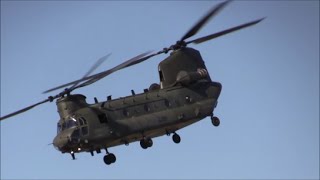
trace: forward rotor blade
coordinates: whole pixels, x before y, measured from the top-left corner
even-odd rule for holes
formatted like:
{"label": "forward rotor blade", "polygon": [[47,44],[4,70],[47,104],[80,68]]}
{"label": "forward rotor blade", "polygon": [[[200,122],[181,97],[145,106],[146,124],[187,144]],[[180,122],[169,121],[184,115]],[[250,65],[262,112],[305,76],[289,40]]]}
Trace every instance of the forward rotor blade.
{"label": "forward rotor blade", "polygon": [[51,100],[49,99],[49,98],[42,101],[35,104],[29,106],[20,110],[4,116],[2,117],[0,117],[0,121],[4,120],[5,119],[19,114],[27,111],[37,106],[47,102]]}
{"label": "forward rotor blade", "polygon": [[88,80],[86,78],[90,79],[87,76],[89,75],[98,67],[112,54],[110,52],[108,55],[104,56],[99,59],[98,60],[90,69],[83,77],[84,78],[78,79],[80,80],[73,81],[69,83],[64,84],[50,89],[43,92],[43,94],[57,90],[68,86],[72,85],[72,87],[74,87],[79,83],[82,81]]}
{"label": "forward rotor blade", "polygon": [[[146,55],[150,53],[151,52],[145,52],[147,53],[143,53],[127,61],[126,62],[119,65],[113,68],[96,74],[79,79],[65,84],[59,86],[48,90],[43,92],[43,93],[47,93],[61,88],[69,86],[74,84],[78,84],[84,81],[90,80],[98,77],[104,74],[106,74],[105,76],[109,75],[110,74],[115,71],[120,69],[126,67],[125,65],[129,66],[127,65],[129,64],[124,64],[129,61],[131,61],[130,62],[136,59],[139,59]],[[79,88],[81,86],[72,86],[72,88],[69,88],[69,92],[70,92],[75,89]],[[131,62],[133,63],[135,62]],[[130,66],[130,64],[128,65]],[[83,87],[82,85],[81,87]],[[122,67],[123,66],[125,67]]]}
{"label": "forward rotor blade", "polygon": [[182,37],[180,41],[183,41],[188,38],[196,34],[206,23],[211,18],[215,15],[221,10],[229,3],[232,1],[230,0],[223,2],[215,6],[202,18],[200,19],[198,23],[197,23]]}
{"label": "forward rotor blade", "polygon": [[[98,60],[89,70],[82,78],[82,79],[87,77],[88,76],[97,68],[112,54],[110,52],[108,55],[104,56],[99,59]],[[80,82],[78,82],[74,84],[73,85],[70,89],[71,89],[78,85]]]}
{"label": "forward rotor blade", "polygon": [[256,24],[260,22],[266,18],[262,18],[251,22],[240,25],[229,29],[223,30],[225,31],[221,31],[217,33],[216,33],[203,37],[187,42],[185,43],[187,44],[192,43],[199,44],[206,41],[211,40],[220,36],[225,35],[232,32],[248,27]]}
{"label": "forward rotor blade", "polygon": [[[147,59],[144,58],[149,54],[151,53],[151,51],[147,51],[147,52],[141,54],[124,62],[118,65],[111,69],[110,69],[106,71],[110,71],[110,74],[118,70],[134,65],[143,61]],[[109,75],[108,73],[107,75]]]}
{"label": "forward rotor blade", "polygon": [[158,54],[156,53],[152,54],[147,56],[145,56],[151,52],[148,52],[141,54],[129,60],[125,61],[125,62],[118,65],[113,68],[97,74],[90,77],[92,78],[72,89],[72,90],[89,85],[111,74],[112,73],[117,71],[121,69],[129,67],[142,62]]}

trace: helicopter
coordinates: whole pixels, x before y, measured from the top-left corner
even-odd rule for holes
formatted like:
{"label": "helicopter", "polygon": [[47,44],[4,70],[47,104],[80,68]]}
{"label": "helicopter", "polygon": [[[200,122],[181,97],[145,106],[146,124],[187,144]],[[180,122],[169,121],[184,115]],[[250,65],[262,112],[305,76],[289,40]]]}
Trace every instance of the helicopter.
{"label": "helicopter", "polygon": [[[91,75],[95,69],[103,63],[110,55],[109,54],[99,59],[82,78],[50,89],[43,93],[47,93],[64,88],[62,91],[39,102],[7,115],[0,117],[0,121],[25,112],[35,107],[48,102],[52,102],[55,100],[60,118],[57,124],[57,133],[52,143],[55,148],[62,153],[70,154],[74,161],[76,153],[89,152],[93,157],[95,152],[99,154],[101,150],[105,150],[106,154],[103,159],[105,164],[109,165],[116,162],[116,156],[108,151],[109,148],[120,145],[128,145],[131,143],[139,141],[140,145],[144,150],[153,146],[153,139],[165,135],[172,136],[173,142],[177,144],[181,142],[181,138],[177,131],[210,116],[213,126],[220,126],[220,119],[213,114],[214,110],[217,106],[222,87],[221,83],[212,80],[199,51],[186,46],[190,44],[199,44],[247,27],[255,25],[266,18],[262,18],[193,40],[185,41],[196,34],[210,19],[216,15],[226,6],[232,1],[228,0],[217,4],[204,16],[179,40],[174,44],[155,53],[148,51],[132,58],[110,69]],[[151,84],[149,88],[144,89],[143,93],[137,94],[131,89],[131,95],[113,99],[111,95],[107,96],[107,100],[99,101],[96,97],[93,104],[87,104],[85,95],[79,94],[71,94],[75,90],[90,85],[100,80],[117,71],[143,62],[155,56],[169,53],[169,56],[160,62],[158,66],[159,79],[159,83]]]}

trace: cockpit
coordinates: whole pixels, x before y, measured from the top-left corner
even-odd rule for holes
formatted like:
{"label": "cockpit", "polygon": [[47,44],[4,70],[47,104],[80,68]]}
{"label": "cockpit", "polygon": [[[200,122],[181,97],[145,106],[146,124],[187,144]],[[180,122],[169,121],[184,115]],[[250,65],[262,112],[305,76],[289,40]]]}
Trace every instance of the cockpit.
{"label": "cockpit", "polygon": [[71,117],[64,121],[59,121],[57,124],[57,134],[58,134],[63,131],[67,129],[70,129],[76,127],[80,129],[82,135],[84,135],[84,136],[88,134],[88,126],[87,121],[84,117],[74,118],[76,117]]}
{"label": "cockpit", "polygon": [[59,151],[64,152],[76,151],[80,151],[79,144],[82,141],[86,141],[88,137],[89,133],[89,131],[87,119],[81,116],[73,115],[74,116],[70,116],[63,120],[60,120],[57,124],[57,136],[53,139],[53,144]]}

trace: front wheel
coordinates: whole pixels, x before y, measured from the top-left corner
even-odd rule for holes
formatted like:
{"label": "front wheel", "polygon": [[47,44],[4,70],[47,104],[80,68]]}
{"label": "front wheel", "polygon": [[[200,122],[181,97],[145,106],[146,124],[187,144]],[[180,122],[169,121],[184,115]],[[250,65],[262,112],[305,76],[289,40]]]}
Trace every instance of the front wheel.
{"label": "front wheel", "polygon": [[220,125],[220,121],[218,117],[214,116],[212,116],[211,119],[212,124],[217,127],[218,126]]}

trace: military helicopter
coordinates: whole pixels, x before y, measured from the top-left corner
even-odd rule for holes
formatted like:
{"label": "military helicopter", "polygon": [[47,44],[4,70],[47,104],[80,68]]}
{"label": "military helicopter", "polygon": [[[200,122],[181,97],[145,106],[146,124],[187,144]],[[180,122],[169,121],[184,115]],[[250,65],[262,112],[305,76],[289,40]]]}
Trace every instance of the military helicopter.
{"label": "military helicopter", "polygon": [[[110,54],[100,58],[82,78],[45,91],[44,93],[51,92],[63,88],[68,87],[59,93],[44,100],[2,117],[0,119],[1,120],[20,114],[46,102],[53,102],[55,99],[60,119],[57,124],[57,134],[53,140],[53,144],[55,148],[63,153],[69,153],[74,161],[75,153],[88,152],[94,157],[94,152],[101,153],[102,148],[106,150],[106,154],[103,159],[108,166],[116,161],[116,157],[113,153],[109,153],[108,148],[138,141],[144,150],[153,146],[153,138],[165,135],[172,136],[173,143],[180,143],[181,139],[177,132],[178,130],[197,122],[209,116],[214,126],[219,126],[220,122],[219,118],[212,114],[217,104],[223,86],[218,82],[212,81],[199,51],[192,48],[187,47],[188,44],[199,44],[227,34],[256,24],[262,21],[263,18],[199,38],[189,41],[185,41],[194,35],[214,16],[231,1],[227,1],[219,3],[215,6],[202,18],[178,41],[174,44],[155,53],[150,52],[146,52],[128,60],[119,65],[105,71],[92,75],[90,75],[100,64],[108,58]],[[111,74],[117,71],[140,63],[154,56],[170,52],[169,56],[158,64],[158,71],[160,80],[159,84],[154,83],[141,94],[137,94],[131,89],[131,95],[114,99],[109,95],[106,100],[100,102],[95,98],[95,104],[87,104],[85,95],[79,94],[71,94],[72,91],[90,85]]]}

